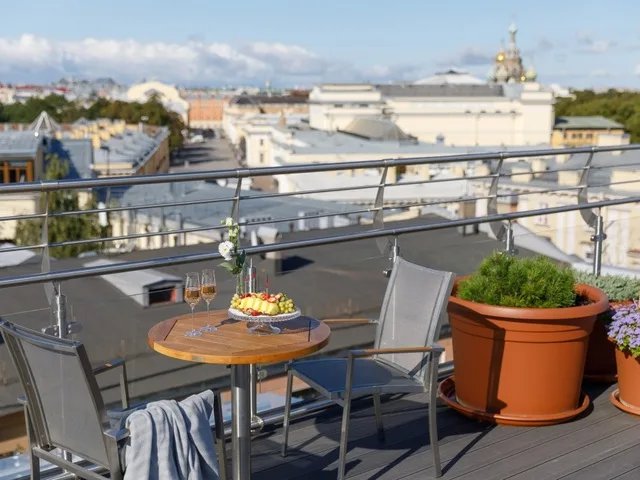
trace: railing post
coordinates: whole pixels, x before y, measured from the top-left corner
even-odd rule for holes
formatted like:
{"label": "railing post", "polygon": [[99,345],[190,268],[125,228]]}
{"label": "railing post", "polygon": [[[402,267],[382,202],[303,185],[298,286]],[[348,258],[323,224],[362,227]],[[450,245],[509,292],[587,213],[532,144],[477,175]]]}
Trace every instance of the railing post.
{"label": "railing post", "polygon": [[[504,160],[504,154],[500,153],[496,167],[492,172],[493,177],[490,185],[488,194],[489,198],[487,205],[487,214],[492,215],[498,214],[498,199],[499,195],[498,190],[502,167]],[[502,221],[497,221],[489,224],[491,230],[497,239],[501,241],[505,239],[505,233],[507,236],[507,251],[510,252],[510,246],[513,242],[513,237],[511,224],[510,221],[507,227]],[[508,239],[510,235],[512,239]]]}
{"label": "railing post", "polygon": [[[603,243],[606,238],[604,231],[604,221],[601,207],[596,215],[592,209],[583,209],[579,211],[586,224],[595,229],[595,234],[589,238],[594,244],[594,248],[592,272],[595,276],[600,276],[602,263],[602,257]],[[588,195],[589,183],[589,176],[592,165],[594,155],[597,150],[593,147],[584,165],[580,180],[578,194],[578,205],[589,203]]]}
{"label": "railing post", "polygon": [[603,216],[600,210],[596,218],[595,235],[591,235],[591,241],[594,242],[593,269],[593,274],[596,276],[600,276],[601,272],[602,260],[603,242],[607,237],[604,231],[604,220]]}
{"label": "railing post", "polygon": [[[384,197],[387,173],[388,171],[388,166],[385,166],[382,171],[374,203],[374,207],[375,211],[372,225],[374,229],[380,229],[384,228]],[[387,243],[384,238],[375,239],[380,252],[383,253],[387,246]]]}
{"label": "railing post", "polygon": [[383,270],[383,276],[390,277],[393,267],[395,264],[400,252],[398,237],[396,236],[392,245],[391,246],[388,259],[390,260],[390,268]]}
{"label": "railing post", "polygon": [[508,220],[506,228],[505,245],[505,253],[511,255],[515,255],[519,252],[517,248],[516,249],[513,228],[512,220]]}

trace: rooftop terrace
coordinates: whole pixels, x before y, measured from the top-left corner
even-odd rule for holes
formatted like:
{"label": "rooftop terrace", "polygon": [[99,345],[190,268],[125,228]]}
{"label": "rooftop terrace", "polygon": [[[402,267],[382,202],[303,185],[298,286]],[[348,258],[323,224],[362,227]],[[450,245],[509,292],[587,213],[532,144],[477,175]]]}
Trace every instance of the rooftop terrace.
{"label": "rooftop terrace", "polygon": [[[261,275],[268,272],[276,289],[291,293],[307,315],[319,318],[376,318],[387,281],[383,274],[399,247],[403,258],[460,274],[471,272],[486,254],[497,248],[514,252],[517,243],[510,234],[528,236],[532,233],[514,228],[512,223],[524,218],[591,210],[602,222],[601,210],[622,205],[630,207],[640,203],[640,197],[633,194],[610,196],[574,196],[574,201],[555,207],[497,212],[500,182],[510,178],[510,170],[501,170],[503,159],[530,160],[562,154],[604,154],[607,163],[619,159],[626,167],[633,155],[608,156],[609,152],[638,150],[638,145],[548,151],[516,152],[508,151],[437,157],[232,170],[68,181],[58,184],[52,182],[0,185],[0,200],[5,193],[98,188],[152,188],[156,185],[278,175],[300,175],[358,169],[377,171],[366,216],[361,224],[336,229],[286,232],[271,243],[251,245],[247,237],[242,242]],[[188,311],[186,304],[167,301],[145,307],[133,297],[142,294],[128,288],[119,290],[101,277],[152,268],[179,280],[185,272],[219,264],[221,258],[214,243],[105,255],[118,257],[116,262],[92,262],[86,259],[51,260],[50,268],[39,260],[47,254],[48,243],[8,248],[5,253],[32,250],[39,254],[26,263],[5,268],[0,279],[1,318],[39,330],[50,325],[52,316],[43,288],[54,282],[69,299],[69,319],[83,325],[79,335],[95,361],[122,355],[130,365],[131,394],[138,400],[177,397],[212,386],[227,388],[230,380],[226,367],[180,362],[150,351],[145,344],[147,331],[157,322]],[[477,423],[441,405],[438,416],[445,479],[637,478],[640,473],[640,437],[636,418],[618,411],[607,399],[613,386],[584,385],[594,406],[578,419],[551,427],[503,427]],[[378,441],[369,398],[354,401],[347,472],[350,479],[424,479],[432,472],[423,394],[383,398],[386,442]],[[276,399],[257,412],[269,420],[253,439],[252,466],[254,479],[335,478],[341,409],[323,406],[302,390],[290,440],[289,456],[283,460],[278,454],[282,441],[281,406]],[[498,159],[489,173],[476,176],[487,180],[487,190],[469,198],[454,197],[435,202],[418,200],[400,209],[385,193],[396,184],[384,182],[385,169],[398,166],[465,163]],[[220,234],[222,215],[241,220],[247,204],[258,197],[302,200],[309,192],[251,192],[245,196],[239,189],[225,198],[209,198],[211,205],[226,204],[229,210],[214,210],[207,230]],[[0,345],[0,415],[18,410],[15,399],[20,387],[4,346]],[[371,343],[371,326],[334,328],[330,343],[321,354],[335,354]],[[193,204],[173,197],[148,199],[141,195],[133,204],[107,207],[109,213],[183,207]],[[397,214],[408,214],[433,203],[454,204],[460,208],[457,215],[446,218],[425,215],[398,223]],[[220,290],[213,308],[225,308],[234,286],[233,278],[219,271]],[[246,221],[245,228],[262,225],[275,226],[292,222],[286,211],[273,211],[273,219]],[[464,216],[463,203],[489,200],[487,210]],[[506,231],[505,242],[473,231],[478,224],[489,224],[491,232]],[[269,379],[279,383],[283,365],[262,366]],[[135,234],[136,238],[188,233],[180,226],[168,231]],[[106,379],[105,393],[108,404],[115,400],[117,383]],[[459,178],[421,179],[422,184],[439,183],[455,187]],[[345,215],[343,208],[359,211],[361,207],[340,205],[335,212],[322,212],[319,216]],[[52,221],[59,211],[24,216]],[[593,236],[594,252],[602,251],[604,237]],[[109,237],[79,240],[97,244],[116,241]],[[441,374],[450,374],[455,365],[448,361],[441,365]],[[600,270],[602,257],[594,254],[594,269]],[[580,187],[585,193],[590,187],[588,175]],[[585,216],[588,229],[598,225]],[[0,217],[0,221],[14,221],[13,217]],[[24,471],[13,478],[26,478]],[[322,192],[317,184],[309,189]]]}

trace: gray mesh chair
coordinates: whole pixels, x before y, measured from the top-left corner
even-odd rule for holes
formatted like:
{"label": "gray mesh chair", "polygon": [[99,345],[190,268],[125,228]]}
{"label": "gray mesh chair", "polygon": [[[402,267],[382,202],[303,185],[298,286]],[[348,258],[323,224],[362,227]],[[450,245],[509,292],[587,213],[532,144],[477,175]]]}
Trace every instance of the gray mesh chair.
{"label": "gray mesh chair", "polygon": [[380,408],[380,394],[427,392],[429,403],[429,433],[436,475],[441,476],[436,419],[437,370],[442,348],[435,343],[439,337],[442,321],[446,314],[445,306],[453,284],[453,273],[434,270],[412,263],[397,257],[385,294],[379,319],[377,323],[374,348],[362,350],[351,350],[346,358],[323,358],[312,360],[291,362],[288,369],[287,388],[284,421],[284,441],[281,454],[286,457],[288,437],[293,374],[328,398],[343,406],[338,475],[339,480],[344,479],[351,399],[372,394],[378,432],[384,436]]}
{"label": "gray mesh chair", "polygon": [[[128,430],[111,428],[106,409],[95,376],[116,366],[122,369],[120,379],[123,409],[128,408],[128,394],[126,382],[126,369],[123,361],[111,362],[92,368],[84,347],[80,342],[50,336],[4,321],[0,320],[0,328],[25,392],[24,411],[28,437],[32,479],[40,479],[40,459],[45,460],[67,471],[86,479],[105,479],[93,468],[89,469],[89,463],[109,471],[110,479],[122,479],[124,469],[121,460],[121,450],[128,436]],[[215,393],[214,411],[221,478],[225,478],[224,443],[221,405],[219,394]],[[71,454],[84,459],[82,463],[73,463]],[[56,455],[55,448],[65,452],[64,456]]]}

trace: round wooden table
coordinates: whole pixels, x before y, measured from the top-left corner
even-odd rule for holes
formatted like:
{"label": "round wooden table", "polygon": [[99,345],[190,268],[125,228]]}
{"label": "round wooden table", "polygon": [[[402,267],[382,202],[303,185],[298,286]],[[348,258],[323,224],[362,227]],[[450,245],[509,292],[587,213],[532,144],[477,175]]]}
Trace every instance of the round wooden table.
{"label": "round wooden table", "polygon": [[[327,344],[330,336],[330,329],[326,324],[310,317],[302,316],[290,321],[276,323],[283,331],[279,334],[262,335],[248,332],[247,323],[229,319],[226,311],[212,311],[209,320],[205,311],[197,313],[192,321],[190,313],[165,320],[152,327],[148,333],[148,344],[154,350],[164,355],[183,360],[205,363],[231,365],[232,421],[232,467],[234,480],[249,480],[251,472],[251,442],[250,388],[249,375],[250,365],[285,361],[304,356],[319,350]],[[209,323],[217,327],[217,331],[193,337],[184,336],[188,330],[203,327]]]}

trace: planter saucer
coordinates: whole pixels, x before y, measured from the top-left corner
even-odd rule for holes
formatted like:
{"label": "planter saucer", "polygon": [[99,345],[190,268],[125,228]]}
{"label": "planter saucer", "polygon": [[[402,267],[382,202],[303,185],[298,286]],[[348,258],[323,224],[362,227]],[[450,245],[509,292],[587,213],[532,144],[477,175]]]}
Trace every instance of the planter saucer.
{"label": "planter saucer", "polygon": [[640,407],[634,406],[627,403],[620,399],[619,393],[619,389],[616,389],[610,393],[610,400],[613,405],[619,409],[627,413],[640,416]]}
{"label": "planter saucer", "polygon": [[583,413],[590,405],[590,401],[589,396],[583,393],[580,405],[575,409],[556,414],[538,415],[519,415],[497,414],[487,412],[474,409],[463,405],[457,400],[455,392],[455,379],[453,375],[440,382],[438,389],[438,395],[443,402],[453,409],[466,416],[476,420],[494,423],[502,425],[521,426],[543,426],[552,425],[565,422]]}

